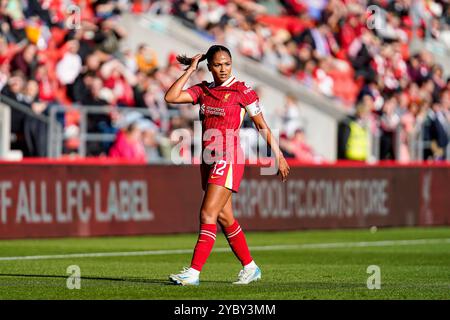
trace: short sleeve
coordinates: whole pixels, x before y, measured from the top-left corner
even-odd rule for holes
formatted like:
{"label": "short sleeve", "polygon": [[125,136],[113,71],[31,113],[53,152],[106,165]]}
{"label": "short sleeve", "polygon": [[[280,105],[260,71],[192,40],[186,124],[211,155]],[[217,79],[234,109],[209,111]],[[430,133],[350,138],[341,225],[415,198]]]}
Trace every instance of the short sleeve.
{"label": "short sleeve", "polygon": [[259,98],[256,92],[249,86],[244,83],[243,82],[241,89],[241,105],[245,108],[249,115],[251,117],[255,116],[262,112],[261,109],[259,102]]}
{"label": "short sleeve", "polygon": [[197,104],[203,92],[202,87],[201,89],[201,84],[197,84],[193,86],[186,89],[186,92],[190,94],[193,99],[193,103],[191,104]]}

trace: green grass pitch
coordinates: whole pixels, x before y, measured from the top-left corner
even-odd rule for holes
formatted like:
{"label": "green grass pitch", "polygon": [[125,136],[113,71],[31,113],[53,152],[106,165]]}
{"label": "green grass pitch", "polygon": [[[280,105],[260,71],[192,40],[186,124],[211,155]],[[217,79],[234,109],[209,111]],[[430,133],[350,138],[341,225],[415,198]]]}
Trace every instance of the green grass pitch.
{"label": "green grass pitch", "polygon": [[[358,229],[322,231],[264,232],[247,232],[247,239],[253,250],[252,255],[262,270],[262,280],[246,286],[233,285],[241,266],[229,248],[223,234],[219,233],[213,252],[203,270],[198,287],[183,287],[170,285],[167,275],[189,265],[197,235],[191,234],[156,236],[10,240],[0,240],[0,299],[203,299],[268,299],[450,299],[450,228],[446,227],[428,228],[382,228],[374,233],[366,229]],[[67,268],[70,264],[79,266],[81,273],[81,289],[67,289]],[[368,290],[367,280],[373,274],[366,272],[369,265],[377,265],[380,269],[381,289]],[[105,253],[110,252],[111,256],[92,257],[87,256],[66,257],[67,254]],[[142,255],[118,256],[115,252],[147,251],[151,253]],[[38,256],[47,256],[42,259],[4,259],[8,257]],[[431,239],[426,241],[416,241],[419,239]]]}

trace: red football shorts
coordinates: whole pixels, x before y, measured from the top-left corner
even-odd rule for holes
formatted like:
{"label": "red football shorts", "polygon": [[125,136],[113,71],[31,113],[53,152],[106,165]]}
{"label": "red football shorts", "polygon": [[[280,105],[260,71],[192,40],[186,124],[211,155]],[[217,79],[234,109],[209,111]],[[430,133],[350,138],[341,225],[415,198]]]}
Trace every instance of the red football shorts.
{"label": "red football shorts", "polygon": [[205,192],[208,184],[213,184],[226,187],[234,192],[238,192],[241,180],[243,176],[245,165],[244,163],[240,164],[229,162],[225,160],[219,160],[213,164],[209,164],[202,162],[200,166],[201,172],[202,188]]}

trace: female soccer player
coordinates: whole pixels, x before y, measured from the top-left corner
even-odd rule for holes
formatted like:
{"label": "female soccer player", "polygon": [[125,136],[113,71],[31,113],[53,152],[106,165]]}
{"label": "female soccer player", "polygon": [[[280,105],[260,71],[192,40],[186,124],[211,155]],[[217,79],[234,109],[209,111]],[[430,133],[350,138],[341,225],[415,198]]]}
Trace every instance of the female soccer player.
{"label": "female soccer player", "polygon": [[[200,211],[200,232],[191,263],[190,268],[185,268],[178,274],[170,274],[169,279],[174,283],[180,285],[199,285],[199,275],[213,247],[216,237],[216,223],[219,222],[233,251],[243,266],[238,276],[238,280],[233,284],[247,284],[261,278],[261,270],[252,259],[247,245],[245,236],[238,222],[233,216],[232,205],[232,193],[238,191],[245,164],[242,150],[239,141],[239,130],[246,112],[248,112],[257,129],[268,133],[264,136],[275,155],[281,177],[284,182],[289,174],[289,167],[262,115],[257,94],[243,82],[237,80],[232,74],[232,59],[230,51],[224,46],[214,45],[209,48],[206,54],[198,54],[191,58],[184,56],[176,57],[180,63],[188,66],[183,75],[170,87],[165,96],[166,102],[174,104],[181,103],[200,104],[200,119],[202,123],[203,136],[202,141],[202,158],[201,167],[202,187],[205,192]],[[195,71],[199,63],[206,59],[208,63],[208,69],[212,75],[215,82],[209,83],[204,81],[185,90],[183,89],[188,79]]]}

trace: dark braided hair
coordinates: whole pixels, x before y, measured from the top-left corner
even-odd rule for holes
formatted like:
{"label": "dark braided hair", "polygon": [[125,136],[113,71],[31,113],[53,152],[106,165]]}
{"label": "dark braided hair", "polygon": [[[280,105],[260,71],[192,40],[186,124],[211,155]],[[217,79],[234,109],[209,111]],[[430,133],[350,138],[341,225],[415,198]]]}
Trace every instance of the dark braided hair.
{"label": "dark braided hair", "polygon": [[[206,53],[202,55],[201,60],[200,58],[199,63],[205,60],[209,63],[211,63],[213,58],[216,53],[222,51],[227,53],[230,57],[231,59],[231,53],[227,47],[220,45],[214,45],[210,47]],[[184,65],[189,67],[190,66],[192,62],[192,58],[190,58],[185,55],[177,55],[177,59],[180,64]]]}

